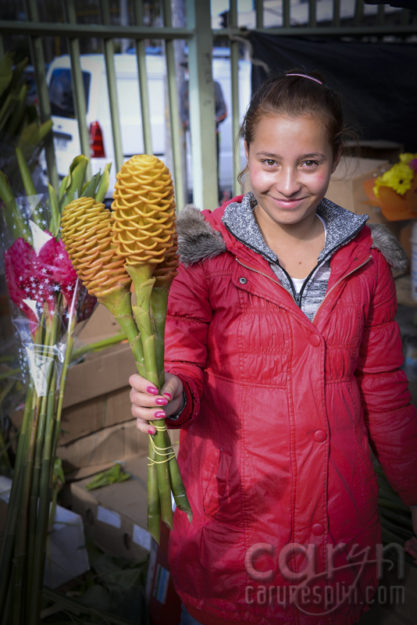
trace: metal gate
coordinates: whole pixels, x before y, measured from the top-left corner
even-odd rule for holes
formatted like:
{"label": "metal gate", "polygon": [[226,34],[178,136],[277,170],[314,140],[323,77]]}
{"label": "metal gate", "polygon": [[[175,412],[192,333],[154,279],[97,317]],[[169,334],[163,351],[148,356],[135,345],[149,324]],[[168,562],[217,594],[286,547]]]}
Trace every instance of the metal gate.
{"label": "metal gate", "polygon": [[[46,3],[42,0],[27,0],[22,15],[12,19],[0,19],[0,53],[8,49],[12,36],[23,36],[29,43],[31,60],[35,71],[41,121],[49,119],[51,112],[46,80],[44,38],[51,37],[66,42],[71,61],[73,94],[82,152],[89,156],[90,150],[80,58],[80,50],[85,41],[93,38],[99,41],[105,58],[115,160],[114,166],[119,169],[123,161],[119,107],[117,97],[114,58],[116,43],[127,39],[134,43],[137,62],[144,151],[152,154],[151,116],[145,60],[145,42],[152,39],[162,41],[166,66],[170,163],[175,183],[177,204],[180,209],[186,202],[187,196],[182,173],[184,166],[184,132],[180,124],[175,45],[179,41],[185,42],[188,52],[190,95],[189,109],[192,162],[193,202],[200,207],[213,208],[217,205],[216,149],[211,55],[214,43],[226,43],[230,51],[231,104],[232,133],[237,138],[240,123],[239,114],[238,64],[241,50],[248,28],[279,35],[295,36],[316,35],[340,38],[372,38],[393,37],[405,40],[416,36],[416,13],[406,10],[395,10],[387,4],[371,5],[361,0],[254,0],[250,2],[231,0],[219,17],[219,23],[213,25],[213,13],[219,2],[202,2],[198,0],[182,0],[184,20],[179,26],[176,20],[175,0],[160,0],[156,2],[137,0],[97,1],[85,0],[83,7],[95,7],[95,21],[91,24],[81,20],[80,3],[72,0],[59,4],[63,11],[60,19],[53,21],[45,12]],[[56,183],[58,175],[52,138],[45,149],[49,179]],[[158,25],[146,23],[145,15],[150,6],[159,11]],[[239,146],[235,145],[233,160],[234,180],[241,167]],[[129,12],[130,18],[117,25],[112,18],[118,7],[119,14]],[[233,191],[238,193],[239,187],[235,181]]]}

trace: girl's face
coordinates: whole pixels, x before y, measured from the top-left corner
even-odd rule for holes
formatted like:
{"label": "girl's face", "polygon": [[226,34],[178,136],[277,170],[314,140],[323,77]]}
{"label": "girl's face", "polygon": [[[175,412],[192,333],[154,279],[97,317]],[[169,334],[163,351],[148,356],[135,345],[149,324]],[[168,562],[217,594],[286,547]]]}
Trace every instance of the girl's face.
{"label": "girl's face", "polygon": [[313,219],[316,209],[326,192],[331,174],[334,170],[340,158],[334,158],[325,126],[320,117],[311,115],[291,116],[272,113],[261,118],[256,126],[253,140],[249,146],[245,145],[251,188],[258,203],[255,210],[261,229],[278,226],[291,227]]}

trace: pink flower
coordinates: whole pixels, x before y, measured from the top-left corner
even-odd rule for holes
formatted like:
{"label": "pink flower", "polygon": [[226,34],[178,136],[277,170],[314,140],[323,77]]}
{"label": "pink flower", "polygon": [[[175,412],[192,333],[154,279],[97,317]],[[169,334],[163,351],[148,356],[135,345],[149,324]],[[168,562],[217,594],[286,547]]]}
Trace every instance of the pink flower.
{"label": "pink flower", "polygon": [[57,241],[53,236],[48,242],[43,245],[37,257],[42,267],[46,267],[47,271],[55,285],[58,285],[64,296],[68,306],[71,304],[77,275],[68,256],[65,246],[61,240]]}
{"label": "pink flower", "polygon": [[39,293],[34,275],[34,267],[36,260],[36,256],[35,252],[28,242],[22,238],[18,238],[8,250],[4,253],[5,273],[9,294],[11,299],[28,318],[31,323],[37,325],[37,317],[35,313],[24,300],[29,299],[33,299],[37,300]]}
{"label": "pink flower", "polygon": [[41,248],[38,255],[27,241],[22,238],[17,239],[9,249],[4,253],[6,279],[10,296],[12,300],[27,317],[31,323],[32,331],[36,328],[38,320],[36,312],[36,305],[30,306],[29,301],[35,302],[42,307],[46,303],[51,311],[55,305],[55,293],[61,290],[69,306],[71,302],[77,277],[62,241],[58,241],[52,236]]}

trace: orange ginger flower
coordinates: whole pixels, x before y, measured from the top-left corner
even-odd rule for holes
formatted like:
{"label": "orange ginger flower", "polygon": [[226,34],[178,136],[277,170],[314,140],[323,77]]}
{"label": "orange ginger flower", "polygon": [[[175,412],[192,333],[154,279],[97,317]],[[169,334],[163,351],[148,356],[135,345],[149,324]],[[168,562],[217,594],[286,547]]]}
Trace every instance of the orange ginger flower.
{"label": "orange ginger flower", "polygon": [[123,259],[118,255],[113,243],[112,234],[112,216],[102,203],[96,202],[94,198],[82,197],[71,201],[64,209],[61,222],[62,238],[73,265],[79,277],[89,292],[100,299],[116,290],[129,285],[131,280],[124,267]]}

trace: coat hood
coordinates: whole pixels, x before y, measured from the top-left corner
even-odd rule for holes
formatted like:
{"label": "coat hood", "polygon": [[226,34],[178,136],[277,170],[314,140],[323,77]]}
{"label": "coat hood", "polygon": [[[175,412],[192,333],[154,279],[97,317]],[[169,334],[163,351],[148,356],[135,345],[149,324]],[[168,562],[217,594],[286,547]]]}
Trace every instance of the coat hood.
{"label": "coat hood", "polygon": [[[189,266],[206,259],[214,257],[226,251],[227,247],[220,230],[224,227],[221,222],[225,209],[232,204],[241,201],[241,196],[224,205],[213,212],[206,210],[202,211],[193,205],[186,205],[180,213],[177,221],[178,243],[178,249],[181,262]],[[369,228],[372,239],[371,247],[379,250],[384,256],[391,268],[394,275],[399,275],[407,271],[408,265],[407,255],[397,239],[384,224],[369,224],[364,228]],[[331,206],[345,210],[326,200]]]}

